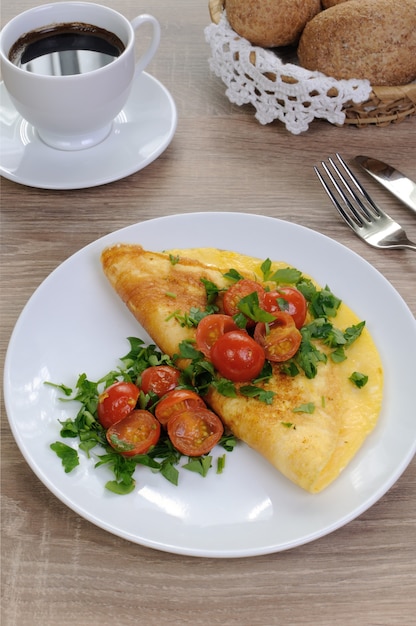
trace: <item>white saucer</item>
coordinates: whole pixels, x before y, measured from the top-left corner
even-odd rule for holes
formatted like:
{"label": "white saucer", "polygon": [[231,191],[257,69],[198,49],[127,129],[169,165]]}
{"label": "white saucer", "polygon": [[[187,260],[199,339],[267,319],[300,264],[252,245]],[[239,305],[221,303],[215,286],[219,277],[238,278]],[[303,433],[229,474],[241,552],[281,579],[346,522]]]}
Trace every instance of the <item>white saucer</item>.
{"label": "white saucer", "polygon": [[87,150],[69,152],[53,149],[42,142],[34,128],[17,113],[10,99],[4,84],[0,83],[1,112],[0,119],[0,174],[6,178],[18,183],[34,187],[48,189],[77,189],[97,186],[115,181],[138,171],[150,164],[164,151],[171,141],[175,133],[177,121],[176,106],[170,94],[162,84],[147,73],[142,73],[135,81],[126,105],[114,121],[111,133],[103,142]]}

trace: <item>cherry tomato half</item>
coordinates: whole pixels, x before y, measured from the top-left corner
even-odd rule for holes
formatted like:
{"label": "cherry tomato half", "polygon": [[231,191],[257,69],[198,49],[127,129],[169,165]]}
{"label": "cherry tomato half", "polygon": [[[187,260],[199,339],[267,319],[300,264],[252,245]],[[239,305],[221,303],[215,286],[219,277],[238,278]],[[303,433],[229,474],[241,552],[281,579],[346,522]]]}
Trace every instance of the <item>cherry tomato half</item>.
{"label": "cherry tomato half", "polygon": [[276,313],[276,320],[267,326],[261,322],[256,325],[254,333],[254,338],[264,349],[267,359],[274,362],[283,362],[293,357],[299,348],[301,341],[301,333],[296,327],[293,317],[287,312],[280,311]]}
{"label": "cherry tomato half", "polygon": [[160,424],[156,418],[148,411],[144,410],[134,410],[126,417],[109,428],[106,434],[107,440],[112,447],[124,456],[129,457],[138,454],[146,454],[152,446],[158,442],[160,436],[161,428]]}
{"label": "cherry tomato half", "polygon": [[181,372],[178,369],[171,366],[163,365],[151,366],[144,370],[141,375],[141,388],[143,392],[147,394],[150,390],[160,397],[177,386]]}
{"label": "cherry tomato half", "polygon": [[209,360],[212,346],[219,337],[232,330],[238,330],[239,328],[231,316],[223,314],[214,314],[203,317],[197,326],[196,335],[196,345],[198,350],[201,351]]}
{"label": "cherry tomato half", "polygon": [[[296,327],[300,329],[304,324],[307,312],[307,301],[300,291],[293,287],[287,286],[265,293],[262,306],[265,310],[274,315],[278,311],[283,310],[290,314],[294,319]],[[281,307],[278,302],[283,300],[287,302]]]}
{"label": "cherry tomato half", "polygon": [[191,408],[175,415],[168,421],[167,428],[169,437],[174,447],[183,454],[189,456],[199,456],[207,453],[217,444],[221,437],[224,429],[221,421],[216,414],[206,408]]}
{"label": "cherry tomato half", "polygon": [[260,373],[265,362],[265,354],[264,350],[247,332],[241,331],[230,331],[219,338],[212,347],[211,352],[211,359],[214,366],[222,376],[234,382],[247,382],[257,377]]}
{"label": "cherry tomato half", "polygon": [[157,404],[155,410],[155,414],[157,418],[162,425],[166,425],[169,420],[176,414],[185,410],[198,407],[202,408],[206,408],[206,404],[198,394],[192,390],[182,389],[176,389],[167,393]]}
{"label": "cherry tomato half", "polygon": [[[223,303],[224,312],[230,316],[234,316],[240,312],[238,305],[241,299],[255,292],[257,292],[259,300],[259,305],[262,306],[262,302],[265,290],[262,285],[255,281],[247,279],[242,279],[230,286],[224,294]],[[248,320],[248,325],[254,325],[253,320]]]}
{"label": "cherry tomato half", "polygon": [[140,393],[140,389],[132,383],[120,381],[115,383],[106,389],[99,395],[97,411],[99,421],[104,428],[107,429],[127,416],[135,409]]}

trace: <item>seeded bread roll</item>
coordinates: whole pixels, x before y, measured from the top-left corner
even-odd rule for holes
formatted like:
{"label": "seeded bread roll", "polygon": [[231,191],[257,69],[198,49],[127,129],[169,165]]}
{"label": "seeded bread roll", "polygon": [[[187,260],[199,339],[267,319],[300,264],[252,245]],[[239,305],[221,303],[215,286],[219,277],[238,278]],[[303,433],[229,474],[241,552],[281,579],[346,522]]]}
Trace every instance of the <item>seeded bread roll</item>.
{"label": "seeded bread roll", "polygon": [[372,85],[400,85],[409,83],[416,79],[416,0],[350,0],[321,12],[307,24],[301,36],[298,48],[298,58],[301,65],[307,69],[320,71],[329,76],[339,79],[368,79]]}
{"label": "seeded bread roll", "polygon": [[321,10],[321,0],[226,0],[225,6],[228,20],[234,31],[254,45],[269,48],[288,45],[297,43],[301,33],[306,23]]}

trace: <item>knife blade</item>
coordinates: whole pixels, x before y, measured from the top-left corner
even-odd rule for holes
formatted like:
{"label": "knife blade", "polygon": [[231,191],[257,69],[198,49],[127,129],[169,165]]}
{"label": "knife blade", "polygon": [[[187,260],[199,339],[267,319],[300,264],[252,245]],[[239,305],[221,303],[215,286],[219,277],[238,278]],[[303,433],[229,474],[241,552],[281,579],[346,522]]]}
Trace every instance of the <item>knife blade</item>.
{"label": "knife blade", "polygon": [[416,183],[391,166],[374,158],[362,155],[358,155],[354,159],[360,166],[409,208],[416,213]]}

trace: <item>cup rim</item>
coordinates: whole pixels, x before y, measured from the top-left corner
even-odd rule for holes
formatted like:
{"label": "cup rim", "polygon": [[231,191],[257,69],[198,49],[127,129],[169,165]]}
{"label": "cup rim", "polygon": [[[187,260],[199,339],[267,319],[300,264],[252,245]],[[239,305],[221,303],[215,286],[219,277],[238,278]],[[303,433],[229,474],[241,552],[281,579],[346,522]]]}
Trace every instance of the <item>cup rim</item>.
{"label": "cup rim", "polygon": [[[9,59],[8,54],[12,45],[22,36],[28,31],[23,30],[20,34],[13,36],[13,41],[7,45],[6,50],[4,39],[19,20],[23,19],[30,14],[40,14],[52,8],[59,8],[61,11],[64,6],[86,9],[97,8],[104,11],[108,15],[115,15],[123,24],[127,30],[128,39],[122,52],[113,62],[121,61],[134,45],[135,39],[135,33],[131,21],[120,12],[110,7],[92,2],[85,2],[78,0],[66,0],[62,2],[51,2],[33,7],[17,14],[7,22],[0,32],[0,59],[2,64],[6,64],[9,68],[13,68],[14,71],[28,73]],[[64,80],[74,78],[70,75],[60,76],[53,76],[41,75],[42,78],[49,79],[57,79]],[[104,66],[90,71],[89,75],[107,70],[108,66]],[[78,79],[83,75],[77,75]],[[38,26],[34,26],[33,29],[38,28]],[[118,37],[121,34],[117,33]]]}

